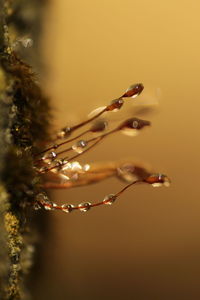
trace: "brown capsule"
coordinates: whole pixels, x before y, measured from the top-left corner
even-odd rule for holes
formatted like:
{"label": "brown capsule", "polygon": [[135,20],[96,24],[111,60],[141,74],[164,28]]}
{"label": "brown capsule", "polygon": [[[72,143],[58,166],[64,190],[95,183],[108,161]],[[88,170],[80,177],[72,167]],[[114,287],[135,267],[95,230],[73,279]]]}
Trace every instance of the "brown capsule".
{"label": "brown capsule", "polygon": [[99,132],[104,131],[107,127],[107,122],[102,120],[95,122],[92,126],[90,130],[92,132]]}
{"label": "brown capsule", "polygon": [[163,185],[168,187],[170,184],[170,180],[166,175],[162,174],[153,174],[149,176],[144,180],[145,182],[150,184],[155,187],[158,187]]}
{"label": "brown capsule", "polygon": [[131,118],[125,121],[120,125],[119,126],[119,130],[124,129],[126,128],[139,130],[146,126],[150,126],[151,125],[150,121],[144,120],[137,118]]}
{"label": "brown capsule", "polygon": [[123,99],[119,98],[120,99],[116,99],[112,101],[110,105],[107,106],[106,111],[115,111],[120,109],[124,103]]}
{"label": "brown capsule", "polygon": [[144,87],[143,84],[139,83],[137,84],[131,85],[121,97],[122,98],[133,98],[139,95],[141,95],[139,94],[143,91]]}

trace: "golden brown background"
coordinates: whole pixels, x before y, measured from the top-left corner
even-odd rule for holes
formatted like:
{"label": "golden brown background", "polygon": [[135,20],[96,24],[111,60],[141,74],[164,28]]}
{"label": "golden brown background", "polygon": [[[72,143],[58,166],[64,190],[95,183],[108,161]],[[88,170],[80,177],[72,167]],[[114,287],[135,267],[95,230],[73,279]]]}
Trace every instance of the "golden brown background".
{"label": "golden brown background", "polygon": [[[200,2],[193,0],[162,1],[158,0],[84,0],[52,0],[49,11],[46,15],[44,53],[47,70],[45,79],[46,89],[52,100],[57,128],[84,119],[88,112],[97,107],[104,105],[121,94],[131,83],[142,82],[145,86],[144,93],[138,98],[127,104],[127,113],[132,114],[132,103],[159,103],[158,107],[154,113],[143,116],[152,121],[152,127],[142,132],[136,139],[117,134],[104,141],[100,146],[83,157],[82,161],[103,161],[131,157],[150,163],[154,169],[166,173],[171,177],[172,183],[170,188],[155,189],[149,186],[137,186],[128,191],[111,207],[100,207],[92,210],[86,214],[75,212],[70,215],[57,212],[50,213],[50,229],[45,242],[45,254],[35,295],[35,299],[83,300],[100,299],[174,300],[179,299],[195,300],[200,299],[200,204],[199,189],[200,183],[199,166],[200,85],[199,81],[200,69]],[[87,201],[101,200],[106,194],[118,191],[124,185],[113,179],[92,186],[53,193],[52,198],[58,202]],[[120,120],[124,116],[122,110],[118,115]]]}

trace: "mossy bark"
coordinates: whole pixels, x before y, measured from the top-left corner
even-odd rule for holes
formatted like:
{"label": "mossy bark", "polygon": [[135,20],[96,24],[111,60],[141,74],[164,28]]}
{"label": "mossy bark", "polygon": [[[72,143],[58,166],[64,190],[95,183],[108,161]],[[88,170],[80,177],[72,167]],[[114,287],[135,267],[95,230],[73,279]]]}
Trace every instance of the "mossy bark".
{"label": "mossy bark", "polygon": [[[0,242],[1,246],[0,257],[0,299],[29,299],[30,295],[26,288],[27,276],[33,261],[33,257],[35,238],[34,224],[30,222],[32,218],[32,208],[35,196],[39,191],[39,186],[40,178],[35,171],[33,167],[33,153],[40,146],[40,142],[47,138],[48,134],[47,131],[49,120],[49,108],[48,101],[41,91],[31,67],[27,64],[23,62],[19,55],[15,53],[9,41],[7,22],[9,18],[14,24],[16,16],[6,15],[6,11],[13,8],[7,5],[11,3],[0,0],[0,109]],[[17,3],[20,3],[20,1],[15,1],[15,8]]]}

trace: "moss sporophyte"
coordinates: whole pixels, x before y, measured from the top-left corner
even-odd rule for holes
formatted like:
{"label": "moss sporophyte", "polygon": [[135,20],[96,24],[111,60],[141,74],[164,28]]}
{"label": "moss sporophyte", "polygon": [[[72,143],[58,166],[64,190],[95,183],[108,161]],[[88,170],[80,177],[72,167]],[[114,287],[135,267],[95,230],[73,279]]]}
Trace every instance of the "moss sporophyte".
{"label": "moss sporophyte", "polygon": [[[115,112],[121,109],[125,101],[131,98],[136,98],[144,89],[143,85],[139,83],[130,86],[123,95],[116,99],[106,106],[95,109],[87,120],[73,126],[67,126],[58,131],[47,148],[38,153],[33,153],[34,161],[33,162],[35,170],[39,175],[45,177],[45,181],[40,188],[49,189],[68,189],[72,187],[85,185],[98,182],[108,177],[115,176],[129,184],[115,194],[106,195],[102,201],[93,203],[87,202],[76,205],[70,204],[59,205],[51,201],[45,192],[40,193],[35,197],[34,208],[37,210],[42,208],[48,210],[58,210],[69,213],[75,210],[86,212],[91,208],[105,204],[111,204],[127,189],[135,184],[144,183],[154,186],[169,186],[169,178],[162,174],[151,174],[148,170],[143,167],[130,162],[101,164],[82,164],[77,160],[91,149],[95,147],[106,138],[115,133],[121,132],[130,136],[135,136],[146,127],[150,126],[150,122],[145,120],[140,119],[133,117],[123,121],[112,130],[107,130],[108,124],[108,120],[102,119],[103,115],[108,112]],[[74,132],[78,130],[87,127],[76,135]]]}

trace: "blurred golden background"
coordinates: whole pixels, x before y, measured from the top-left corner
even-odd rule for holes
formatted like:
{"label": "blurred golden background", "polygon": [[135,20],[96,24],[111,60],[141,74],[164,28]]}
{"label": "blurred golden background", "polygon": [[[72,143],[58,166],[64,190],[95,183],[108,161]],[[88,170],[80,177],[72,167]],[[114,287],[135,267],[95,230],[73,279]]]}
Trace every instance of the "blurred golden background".
{"label": "blurred golden background", "polygon": [[[85,300],[115,299],[164,300],[186,299],[191,300],[200,299],[200,230],[199,159],[200,91],[199,87],[200,61],[200,24],[199,17],[200,1],[119,0],[95,1],[52,0],[46,15],[43,56],[47,67],[45,78],[46,91],[50,95],[54,112],[56,129],[84,119],[90,111],[97,107],[105,105],[111,100],[121,95],[130,84],[140,82],[144,83],[145,89],[141,96],[126,103],[126,109],[119,112],[117,116],[121,120],[126,115],[132,116],[134,103],[156,104],[156,110],[141,117],[152,121],[152,127],[145,130],[137,137],[133,138],[117,134],[107,139],[95,149],[82,157],[83,162],[118,160],[122,158],[134,158],[150,164],[154,170],[167,174],[172,180],[171,187],[155,189],[150,186],[136,186],[126,192],[113,206],[95,208],[85,214],[75,212],[69,215],[57,212],[50,212],[50,228],[45,243],[44,259],[34,299]],[[52,193],[52,198],[59,203],[91,201],[99,201],[107,194],[116,192],[124,185],[113,178],[96,185]]]}

